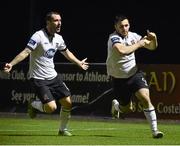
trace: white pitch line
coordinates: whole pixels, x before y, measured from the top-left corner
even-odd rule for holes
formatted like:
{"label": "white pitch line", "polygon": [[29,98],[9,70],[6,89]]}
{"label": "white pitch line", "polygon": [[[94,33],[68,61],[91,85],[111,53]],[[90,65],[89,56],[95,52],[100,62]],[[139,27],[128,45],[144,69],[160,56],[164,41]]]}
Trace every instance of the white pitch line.
{"label": "white pitch line", "polygon": [[[46,132],[51,131],[52,132],[57,131],[57,129],[49,130],[39,130],[35,129],[27,130],[29,129],[24,130],[20,130],[10,129],[3,129],[5,130],[1,129],[0,128],[0,132],[12,132],[17,131],[15,132],[19,131],[22,132],[20,131],[27,132],[31,132],[32,131],[33,132],[46,131]],[[95,131],[100,130],[104,130],[102,131],[107,130],[111,131],[116,130],[120,130],[117,128],[89,128],[85,129],[70,129],[70,131],[92,131],[97,130]]]}

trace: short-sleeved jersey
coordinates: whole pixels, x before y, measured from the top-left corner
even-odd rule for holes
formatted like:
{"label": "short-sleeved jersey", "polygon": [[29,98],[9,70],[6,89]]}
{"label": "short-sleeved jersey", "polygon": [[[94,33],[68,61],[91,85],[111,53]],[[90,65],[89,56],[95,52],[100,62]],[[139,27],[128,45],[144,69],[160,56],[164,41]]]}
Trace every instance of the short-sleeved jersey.
{"label": "short-sleeved jersey", "polygon": [[50,37],[45,29],[41,29],[33,34],[29,41],[27,45],[27,47],[31,49],[32,51],[30,55],[29,72],[30,79],[31,78],[33,78],[45,80],[50,80],[56,77],[57,75],[57,73],[55,69],[54,60],[54,56],[57,50],[63,51],[66,50],[66,46],[62,36],[56,33],[54,34],[53,38],[50,39]]}
{"label": "short-sleeved jersey", "polygon": [[115,32],[113,32],[113,33],[109,35],[107,51],[108,52],[107,55],[106,64],[107,70],[107,74],[116,78],[128,78],[134,74],[135,74],[137,70],[136,59],[135,61],[135,56],[134,52],[133,52],[129,54],[123,55],[125,54],[120,54],[117,49],[114,49],[113,46],[116,43],[120,43],[124,45],[129,46],[134,44],[140,40],[141,38],[141,36],[136,33],[132,32],[129,32],[127,36],[125,37],[120,36],[120,35]]}

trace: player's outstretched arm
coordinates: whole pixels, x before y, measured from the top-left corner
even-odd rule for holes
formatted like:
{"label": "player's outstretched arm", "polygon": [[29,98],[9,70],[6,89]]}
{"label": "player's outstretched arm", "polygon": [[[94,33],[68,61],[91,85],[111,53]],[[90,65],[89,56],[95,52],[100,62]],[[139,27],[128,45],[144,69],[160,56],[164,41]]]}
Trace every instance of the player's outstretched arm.
{"label": "player's outstretched arm", "polygon": [[87,70],[89,67],[89,63],[85,61],[88,59],[86,58],[82,60],[77,59],[73,53],[67,49],[67,50],[61,53],[70,61],[76,64],[81,68],[84,70]]}
{"label": "player's outstretched arm", "polygon": [[4,72],[9,73],[11,70],[13,66],[17,64],[23,60],[30,54],[31,50],[28,48],[26,48],[16,56],[10,63],[6,63],[4,67]]}

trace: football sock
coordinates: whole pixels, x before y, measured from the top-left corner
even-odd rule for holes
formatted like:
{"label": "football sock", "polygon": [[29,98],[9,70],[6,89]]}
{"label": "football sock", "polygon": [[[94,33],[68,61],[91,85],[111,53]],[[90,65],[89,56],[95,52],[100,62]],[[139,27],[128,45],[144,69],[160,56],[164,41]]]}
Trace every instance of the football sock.
{"label": "football sock", "polygon": [[118,101],[114,99],[113,101],[115,110],[120,111],[119,106],[119,102]]}
{"label": "football sock", "polygon": [[61,119],[60,129],[58,130],[63,131],[67,129],[67,125],[71,115],[70,114],[71,110],[67,109],[66,109],[63,107],[61,107],[60,114],[60,121]]}
{"label": "football sock", "polygon": [[154,107],[150,107],[152,108],[144,109],[144,113],[146,118],[150,124],[152,132],[153,131],[157,131],[157,120],[156,113]]}
{"label": "football sock", "polygon": [[42,112],[44,112],[43,107],[43,105],[41,101],[32,101],[31,106],[32,104],[32,107]]}

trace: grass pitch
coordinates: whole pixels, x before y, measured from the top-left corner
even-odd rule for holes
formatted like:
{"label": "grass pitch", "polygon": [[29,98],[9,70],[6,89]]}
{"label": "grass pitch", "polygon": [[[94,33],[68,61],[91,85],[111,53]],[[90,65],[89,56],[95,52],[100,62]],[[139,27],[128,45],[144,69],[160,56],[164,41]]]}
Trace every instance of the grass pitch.
{"label": "grass pitch", "polygon": [[106,119],[102,118],[74,117],[73,116],[69,123],[69,128],[74,136],[68,137],[57,136],[57,134],[60,122],[58,117],[53,117],[48,115],[44,118],[38,117],[35,119],[30,119],[24,115],[24,117],[20,116],[12,116],[6,117],[0,116],[0,145],[180,145],[180,129],[179,122],[167,121],[159,121],[158,125],[161,130],[166,134],[162,139],[153,139],[150,131],[149,124],[144,120],[136,120],[132,119],[118,120]]}

